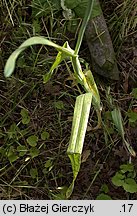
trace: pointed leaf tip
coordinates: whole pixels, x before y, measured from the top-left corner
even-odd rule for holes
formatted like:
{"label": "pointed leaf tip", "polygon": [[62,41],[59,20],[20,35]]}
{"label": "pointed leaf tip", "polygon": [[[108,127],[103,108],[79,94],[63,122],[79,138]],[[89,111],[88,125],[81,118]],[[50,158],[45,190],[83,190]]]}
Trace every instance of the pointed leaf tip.
{"label": "pointed leaf tip", "polygon": [[7,78],[11,76],[15,68],[15,64],[13,61],[12,64],[10,62],[8,58],[8,62],[7,60],[4,70],[4,76]]}
{"label": "pointed leaf tip", "polygon": [[26,47],[20,47],[14,51],[10,56],[7,61],[4,69],[4,76],[6,77],[10,77],[14,71],[15,67],[15,64],[17,59],[20,54]]}

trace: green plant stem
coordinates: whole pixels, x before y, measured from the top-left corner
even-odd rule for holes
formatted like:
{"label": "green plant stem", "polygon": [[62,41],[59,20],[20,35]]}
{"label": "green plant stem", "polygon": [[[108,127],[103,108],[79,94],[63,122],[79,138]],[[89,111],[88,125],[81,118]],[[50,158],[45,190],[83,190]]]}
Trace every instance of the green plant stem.
{"label": "green plant stem", "polygon": [[89,0],[88,3],[84,18],[82,24],[78,35],[78,39],[76,45],[74,53],[76,55],[78,55],[81,45],[85,31],[86,27],[91,16],[91,14],[93,9],[94,1],[96,0]]}

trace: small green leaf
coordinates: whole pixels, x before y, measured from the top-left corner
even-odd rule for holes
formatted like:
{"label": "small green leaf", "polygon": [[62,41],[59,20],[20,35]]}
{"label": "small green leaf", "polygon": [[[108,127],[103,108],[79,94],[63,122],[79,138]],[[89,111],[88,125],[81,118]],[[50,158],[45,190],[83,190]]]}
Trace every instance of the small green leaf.
{"label": "small green leaf", "polygon": [[118,172],[116,172],[115,176],[112,177],[112,183],[116,186],[122,186],[123,185],[125,176]]}
{"label": "small green leaf", "polygon": [[46,174],[51,171],[54,165],[53,166],[53,162],[50,158],[49,161],[48,159],[44,165],[45,168],[41,171],[45,174]]}
{"label": "small green leaf", "polygon": [[30,156],[33,158],[38,156],[40,151],[38,151],[40,150],[35,147],[33,147],[29,150],[30,152]]}
{"label": "small green leaf", "polygon": [[38,176],[38,170],[35,168],[31,168],[30,170],[30,174],[33,179],[37,178]]}
{"label": "small green leaf", "polygon": [[26,109],[22,109],[20,115],[21,113],[22,119],[22,123],[24,124],[28,124],[30,122],[30,118],[27,110]]}
{"label": "small green leaf", "polygon": [[49,133],[47,131],[43,131],[41,134],[41,138],[42,140],[46,140],[49,139]]}
{"label": "small green leaf", "polygon": [[19,157],[14,153],[12,154],[8,157],[8,158],[10,162],[11,163],[15,162]]}
{"label": "small green leaf", "polygon": [[129,118],[129,122],[131,123],[135,123],[137,120],[137,113],[131,110],[130,109],[127,113],[127,115]]}
{"label": "small green leaf", "polygon": [[30,146],[35,147],[36,146],[38,141],[38,137],[36,135],[32,135],[28,137],[27,140],[27,141]]}
{"label": "small green leaf", "polygon": [[9,149],[8,154],[7,152],[7,156],[10,162],[13,163],[14,162],[19,158],[17,154],[16,155],[16,151],[12,145]]}
{"label": "small green leaf", "polygon": [[17,128],[18,128],[16,124],[14,122],[10,127],[10,128],[7,132],[9,140],[10,139],[18,138],[17,137]]}
{"label": "small green leaf", "polygon": [[135,99],[137,99],[137,88],[135,88],[132,90],[132,94]]}
{"label": "small green leaf", "polygon": [[134,169],[132,172],[128,172],[127,174],[127,178],[133,178],[133,180],[136,176],[136,171]]}
{"label": "small green leaf", "polygon": [[27,152],[28,151],[26,147],[26,146],[21,145],[17,147],[17,151],[19,152],[19,156],[24,156]]}
{"label": "small green leaf", "polygon": [[137,191],[137,184],[134,179],[130,178],[127,178],[125,181],[125,183],[123,185],[124,190],[131,193],[136,193]]}
{"label": "small green leaf", "polygon": [[121,172],[124,173],[129,172],[133,172],[134,171],[134,167],[133,164],[124,164],[120,166]]}
{"label": "small green leaf", "polygon": [[22,108],[20,113],[23,118],[27,116],[28,116],[28,111],[27,110],[23,108],[23,110]]}
{"label": "small green leaf", "polygon": [[96,200],[112,200],[112,199],[109,195],[103,193],[99,194],[96,198]]}
{"label": "small green leaf", "polygon": [[47,160],[44,166],[46,168],[47,168],[51,167],[53,163],[51,159]]}
{"label": "small green leaf", "polygon": [[56,101],[58,102],[54,102],[55,109],[56,108],[61,110],[64,109],[64,105],[63,101]]}
{"label": "small green leaf", "polygon": [[100,191],[106,193],[110,192],[109,191],[108,186],[105,184],[104,183],[101,187]]}

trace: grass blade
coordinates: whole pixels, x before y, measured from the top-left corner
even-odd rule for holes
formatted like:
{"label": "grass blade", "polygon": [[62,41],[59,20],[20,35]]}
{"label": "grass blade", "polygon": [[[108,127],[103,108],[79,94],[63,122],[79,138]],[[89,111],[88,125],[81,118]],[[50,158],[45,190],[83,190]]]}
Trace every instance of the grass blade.
{"label": "grass blade", "polygon": [[125,132],[124,131],[122,119],[121,113],[119,108],[118,107],[116,108],[112,111],[111,112],[112,118],[115,125],[118,131],[122,138],[123,140],[124,138]]}
{"label": "grass blade", "polygon": [[130,144],[125,140],[125,134],[123,126],[123,121],[121,113],[119,108],[118,107],[116,108],[112,111],[111,112],[112,118],[115,125],[118,131],[122,138],[123,142],[125,145],[130,154],[135,157],[136,155],[135,151],[134,150]]}

